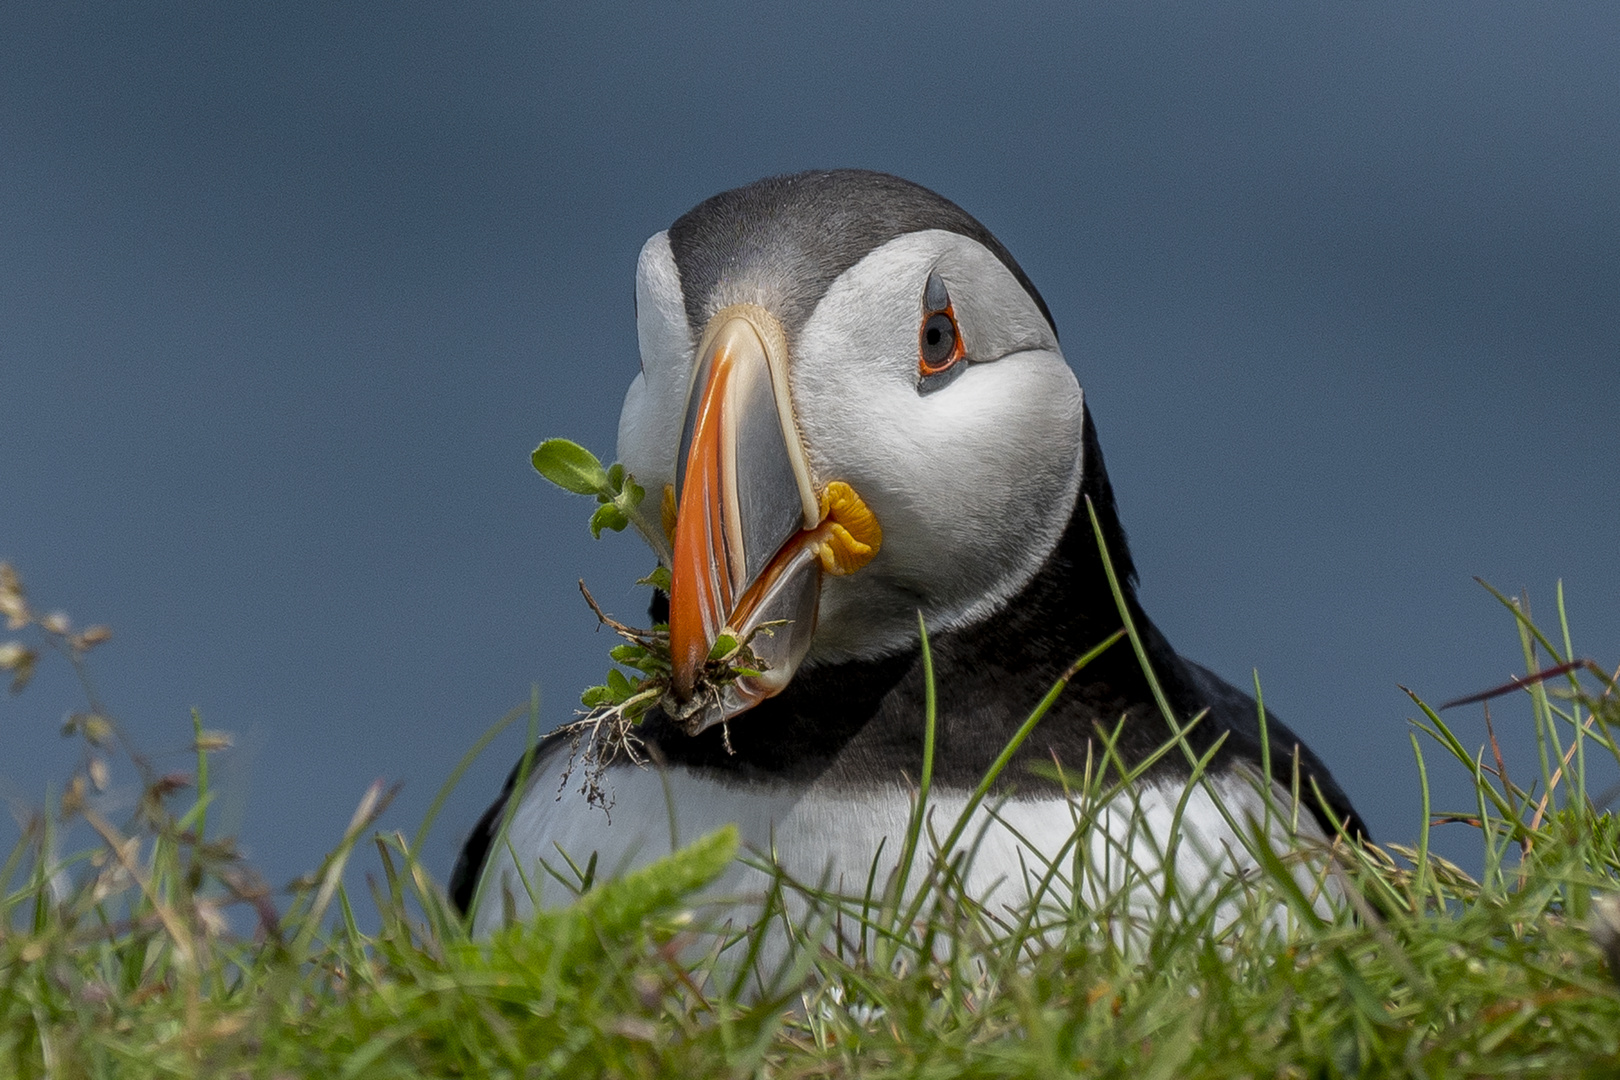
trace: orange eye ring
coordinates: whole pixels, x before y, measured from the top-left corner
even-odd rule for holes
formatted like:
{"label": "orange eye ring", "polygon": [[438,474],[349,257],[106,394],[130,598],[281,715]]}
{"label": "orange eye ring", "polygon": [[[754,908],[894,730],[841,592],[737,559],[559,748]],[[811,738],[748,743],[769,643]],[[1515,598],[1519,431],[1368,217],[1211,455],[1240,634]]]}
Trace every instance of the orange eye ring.
{"label": "orange eye ring", "polygon": [[948,301],[942,309],[926,312],[919,329],[918,373],[923,378],[944,373],[965,357],[965,348],[952,305]]}

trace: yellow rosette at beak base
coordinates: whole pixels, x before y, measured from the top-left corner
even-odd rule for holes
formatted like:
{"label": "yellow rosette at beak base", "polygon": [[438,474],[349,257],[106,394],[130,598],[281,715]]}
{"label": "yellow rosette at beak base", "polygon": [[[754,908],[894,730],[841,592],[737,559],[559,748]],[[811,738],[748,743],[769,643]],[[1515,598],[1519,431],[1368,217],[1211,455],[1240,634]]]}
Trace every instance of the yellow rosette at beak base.
{"label": "yellow rosette at beak base", "polygon": [[832,481],[826,486],[819,499],[822,520],[815,531],[815,552],[824,572],[837,576],[850,575],[868,564],[881,548],[882,531],[875,515],[850,485],[842,481]]}

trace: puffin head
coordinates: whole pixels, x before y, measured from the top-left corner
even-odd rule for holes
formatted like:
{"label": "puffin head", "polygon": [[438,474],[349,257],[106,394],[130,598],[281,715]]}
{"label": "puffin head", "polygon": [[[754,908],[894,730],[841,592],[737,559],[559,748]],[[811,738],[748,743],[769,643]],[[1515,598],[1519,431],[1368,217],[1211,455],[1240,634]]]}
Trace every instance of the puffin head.
{"label": "puffin head", "polygon": [[[639,259],[635,297],[642,368],[627,394],[619,426],[618,457],[648,493],[634,521],[671,571],[670,632],[676,694],[693,700],[687,730],[700,731],[781,691],[804,667],[877,657],[915,646],[919,611],[932,633],[985,620],[1029,582],[1057,544],[1073,512],[1082,473],[1083,399],[1042,298],[1004,247],[969,214],[929,190],[886,174],[847,170],[769,178],[706,200],[646,242]],[[763,669],[698,702],[697,674],[721,633],[742,639],[766,624],[751,640]]]}

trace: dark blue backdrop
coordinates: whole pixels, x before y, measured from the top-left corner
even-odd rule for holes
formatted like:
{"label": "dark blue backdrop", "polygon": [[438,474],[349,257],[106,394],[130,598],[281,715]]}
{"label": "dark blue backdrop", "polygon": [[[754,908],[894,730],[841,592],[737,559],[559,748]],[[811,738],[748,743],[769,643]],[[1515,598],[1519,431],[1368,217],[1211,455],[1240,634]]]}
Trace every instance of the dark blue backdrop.
{"label": "dark blue backdrop", "polygon": [[[623,611],[648,557],[630,537],[590,542],[584,505],[546,487],[525,460],[540,437],[566,434],[610,455],[620,397],[637,366],[630,299],[638,245],[700,198],[767,173],[842,164],[896,171],[955,198],[1000,235],[1046,294],[1096,416],[1151,610],[1179,648],[1242,683],[1259,667],[1272,706],[1312,740],[1386,839],[1414,835],[1418,802],[1399,681],[1438,700],[1500,682],[1520,663],[1512,626],[1470,576],[1529,591],[1543,614],[1563,578],[1579,647],[1611,664],[1620,659],[1620,447],[1615,423],[1620,350],[1620,7],[1467,3],[1036,5],[369,3],[7,5],[0,15],[0,547],[43,602],[118,632],[94,662],[102,690],[140,742],[180,768],[192,707],[237,736],[219,809],[276,881],[313,868],[375,776],[406,782],[387,824],[410,829],[461,750],[538,681],[549,727],[606,664],[574,580]],[[0,700],[0,791],[36,803],[74,761],[56,729],[75,699],[66,677],[48,672],[22,697]],[[453,799],[428,855],[440,872],[520,745],[511,733]],[[1532,772],[1525,710],[1503,705],[1510,747]],[[1436,798],[1463,802],[1456,768]],[[1477,713],[1457,721],[1478,742]]]}

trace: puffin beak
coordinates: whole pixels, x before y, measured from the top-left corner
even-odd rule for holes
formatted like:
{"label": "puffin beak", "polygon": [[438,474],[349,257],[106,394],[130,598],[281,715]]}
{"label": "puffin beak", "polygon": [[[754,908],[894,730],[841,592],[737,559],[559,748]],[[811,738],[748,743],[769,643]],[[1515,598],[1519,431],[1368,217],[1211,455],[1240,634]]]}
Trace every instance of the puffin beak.
{"label": "puffin beak", "polygon": [[[814,631],[822,573],[850,573],[873,556],[882,540],[875,519],[847,485],[834,481],[818,492],[813,482],[789,397],[786,336],[775,316],[757,305],[741,304],[723,309],[711,319],[701,342],[688,399],[676,480],[679,493],[674,524],[669,623],[675,696],[684,704],[678,719],[693,734],[741,712],[786,688],[807,651]],[[721,634],[751,645],[758,673],[710,684],[700,677]]]}

